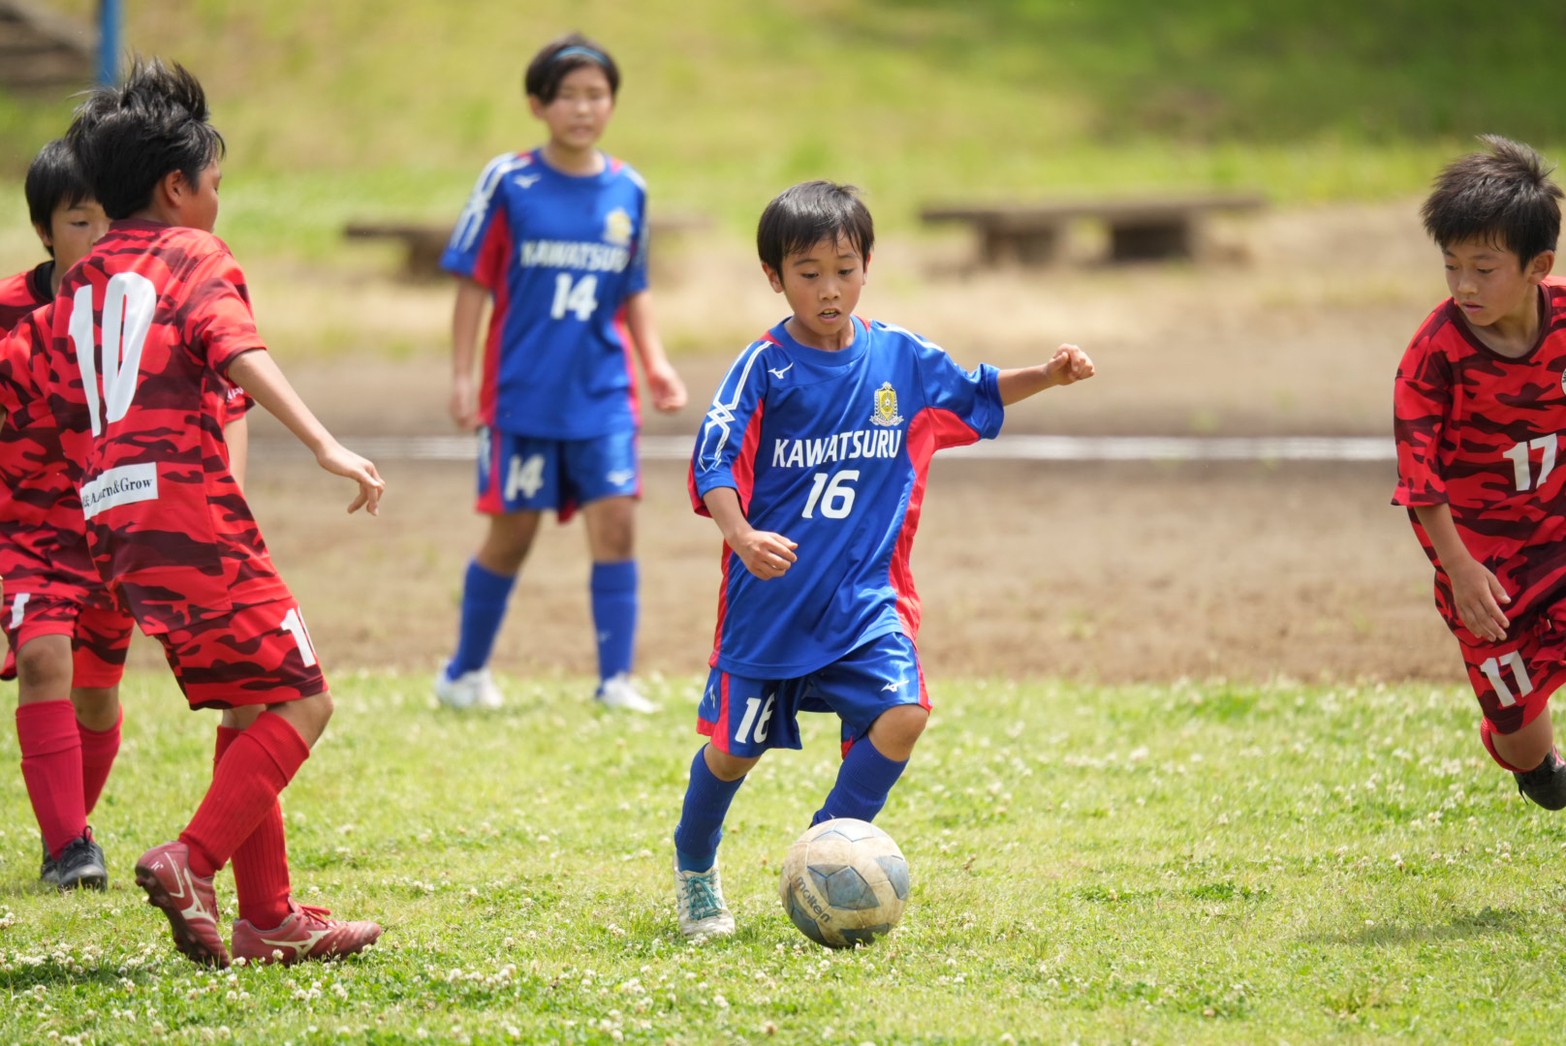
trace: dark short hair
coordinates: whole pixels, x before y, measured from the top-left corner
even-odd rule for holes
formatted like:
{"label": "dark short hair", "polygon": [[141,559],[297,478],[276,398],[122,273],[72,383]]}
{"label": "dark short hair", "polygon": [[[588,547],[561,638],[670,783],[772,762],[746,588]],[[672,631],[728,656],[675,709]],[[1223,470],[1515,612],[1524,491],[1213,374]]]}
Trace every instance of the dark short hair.
{"label": "dark short hair", "polygon": [[780,274],[784,258],[791,254],[804,252],[823,240],[847,239],[867,261],[874,246],[874,221],[854,186],[819,180],[794,185],[773,199],[763,211],[757,228],[757,248],[761,261]]}
{"label": "dark short hair", "polygon": [[196,77],[178,63],[166,64],[159,59],[136,59],[122,85],[97,87],[78,108],[67,138],[83,165],[90,186],[109,219],[122,219],[148,206],[158,181],[177,170],[194,186],[208,165],[224,156],[225,141],[212,125],[204,91]]}
{"label": "dark short hair", "polygon": [[77,158],[63,138],[51,141],[42,147],[28,168],[25,180],[25,193],[31,222],[48,230],[53,211],[62,204],[72,207],[94,198]]}
{"label": "dark short hair", "polygon": [[1480,136],[1488,151],[1468,154],[1445,167],[1435,180],[1434,188],[1421,209],[1425,230],[1443,250],[1462,242],[1478,240],[1513,251],[1524,265],[1543,251],[1555,249],[1559,235],[1562,189],[1549,178],[1552,169],[1532,147],[1497,135]]}
{"label": "dark short hair", "polygon": [[618,68],[612,56],[603,48],[588,38],[578,33],[571,33],[548,43],[536,54],[526,69],[524,80],[525,95],[536,97],[545,104],[553,102],[558,94],[562,80],[571,72],[586,65],[598,65],[603,69],[609,84],[611,97],[617,96],[620,80]]}

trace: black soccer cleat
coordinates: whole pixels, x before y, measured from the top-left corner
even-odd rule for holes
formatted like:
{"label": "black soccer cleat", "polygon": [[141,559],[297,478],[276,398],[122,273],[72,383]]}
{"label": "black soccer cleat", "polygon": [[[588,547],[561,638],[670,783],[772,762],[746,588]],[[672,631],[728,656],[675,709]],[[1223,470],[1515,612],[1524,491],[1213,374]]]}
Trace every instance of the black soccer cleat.
{"label": "black soccer cleat", "polygon": [[58,887],[58,865],[54,858],[50,855],[47,843],[41,841],[42,849],[42,860],[40,870],[40,880],[45,886]]}
{"label": "black soccer cleat", "polygon": [[86,888],[105,891],[109,882],[103,851],[95,841],[89,828],[79,837],[69,842],[55,863],[54,884],[61,890]]}
{"label": "black soccer cleat", "polygon": [[1553,748],[1543,761],[1533,770],[1512,774],[1516,779],[1520,794],[1542,808],[1553,811],[1566,808],[1566,764]]}

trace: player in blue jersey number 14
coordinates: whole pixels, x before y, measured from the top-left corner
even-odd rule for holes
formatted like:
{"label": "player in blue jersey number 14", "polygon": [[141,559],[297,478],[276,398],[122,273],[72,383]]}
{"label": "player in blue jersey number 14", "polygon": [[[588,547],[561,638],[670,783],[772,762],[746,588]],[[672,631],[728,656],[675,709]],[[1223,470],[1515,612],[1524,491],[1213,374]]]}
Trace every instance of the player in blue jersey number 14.
{"label": "player in blue jersey number 14", "polygon": [[[454,230],[441,264],[459,278],[453,322],[452,417],[479,437],[477,510],[488,518],[488,529],[465,574],[457,646],[435,681],[438,700],[450,707],[493,707],[502,701],[488,666],[517,576],[532,547],[545,511],[565,520],[581,508],[591,553],[590,597],[599,673],[595,697],[605,708],[654,711],[630,681],[638,608],[639,575],[634,550],[634,515],[640,487],[637,441],[639,406],[630,349],[640,360],[654,408],[676,412],[685,404],[686,390],[666,357],[652,317],[647,270],[647,190],[637,171],[595,147],[613,112],[620,76],[613,58],[591,40],[571,34],[540,49],[524,75],[529,107],[549,132],[544,146],[498,156],[486,166]],[[481,315],[488,302],[492,307],[479,380],[473,377]]]}

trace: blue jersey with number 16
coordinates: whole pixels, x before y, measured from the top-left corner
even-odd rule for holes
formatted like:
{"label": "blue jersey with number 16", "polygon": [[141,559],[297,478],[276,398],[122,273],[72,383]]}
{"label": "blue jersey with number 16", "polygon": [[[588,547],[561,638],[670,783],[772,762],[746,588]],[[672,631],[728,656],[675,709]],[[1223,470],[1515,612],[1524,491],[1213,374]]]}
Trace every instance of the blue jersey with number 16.
{"label": "blue jersey with number 16", "polygon": [[797,561],[782,577],[761,581],[725,545],[717,627],[710,665],[734,674],[763,679],[795,679],[827,666],[877,636],[900,632],[916,639],[921,609],[908,564],[931,458],[936,450],[998,436],[1004,415],[996,368],[986,365],[965,373],[941,348],[902,328],[854,318],[854,342],[837,352],[801,346],[780,323],[747,349],[728,371],[704,419],[688,478],[694,508],[706,515],[703,497],[717,487],[735,488],[750,525],[795,541]]}
{"label": "blue jersey with number 16", "polygon": [[481,421],[497,429],[531,437],[578,440],[635,429],[639,422],[634,370],[624,312],[625,299],[646,289],[646,185],[633,169],[605,155],[603,172],[588,176],[567,175],[550,167],[537,150],[498,156],[484,169],[441,257],[443,269],[473,279],[492,292],[493,308],[486,340],[479,400]]}

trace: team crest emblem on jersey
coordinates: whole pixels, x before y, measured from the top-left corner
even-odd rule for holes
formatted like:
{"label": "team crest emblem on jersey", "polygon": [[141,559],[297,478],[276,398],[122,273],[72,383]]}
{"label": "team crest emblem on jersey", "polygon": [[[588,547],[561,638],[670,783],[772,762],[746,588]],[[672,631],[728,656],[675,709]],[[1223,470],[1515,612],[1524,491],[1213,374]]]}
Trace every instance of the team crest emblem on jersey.
{"label": "team crest emblem on jersey", "polygon": [[609,213],[605,219],[604,236],[605,241],[620,246],[625,246],[630,243],[633,225],[630,217],[625,210],[617,208]]}
{"label": "team crest emblem on jersey", "polygon": [[885,382],[875,393],[875,408],[870,419],[871,423],[878,426],[887,427],[901,424],[904,419],[898,414],[897,395],[890,382]]}

